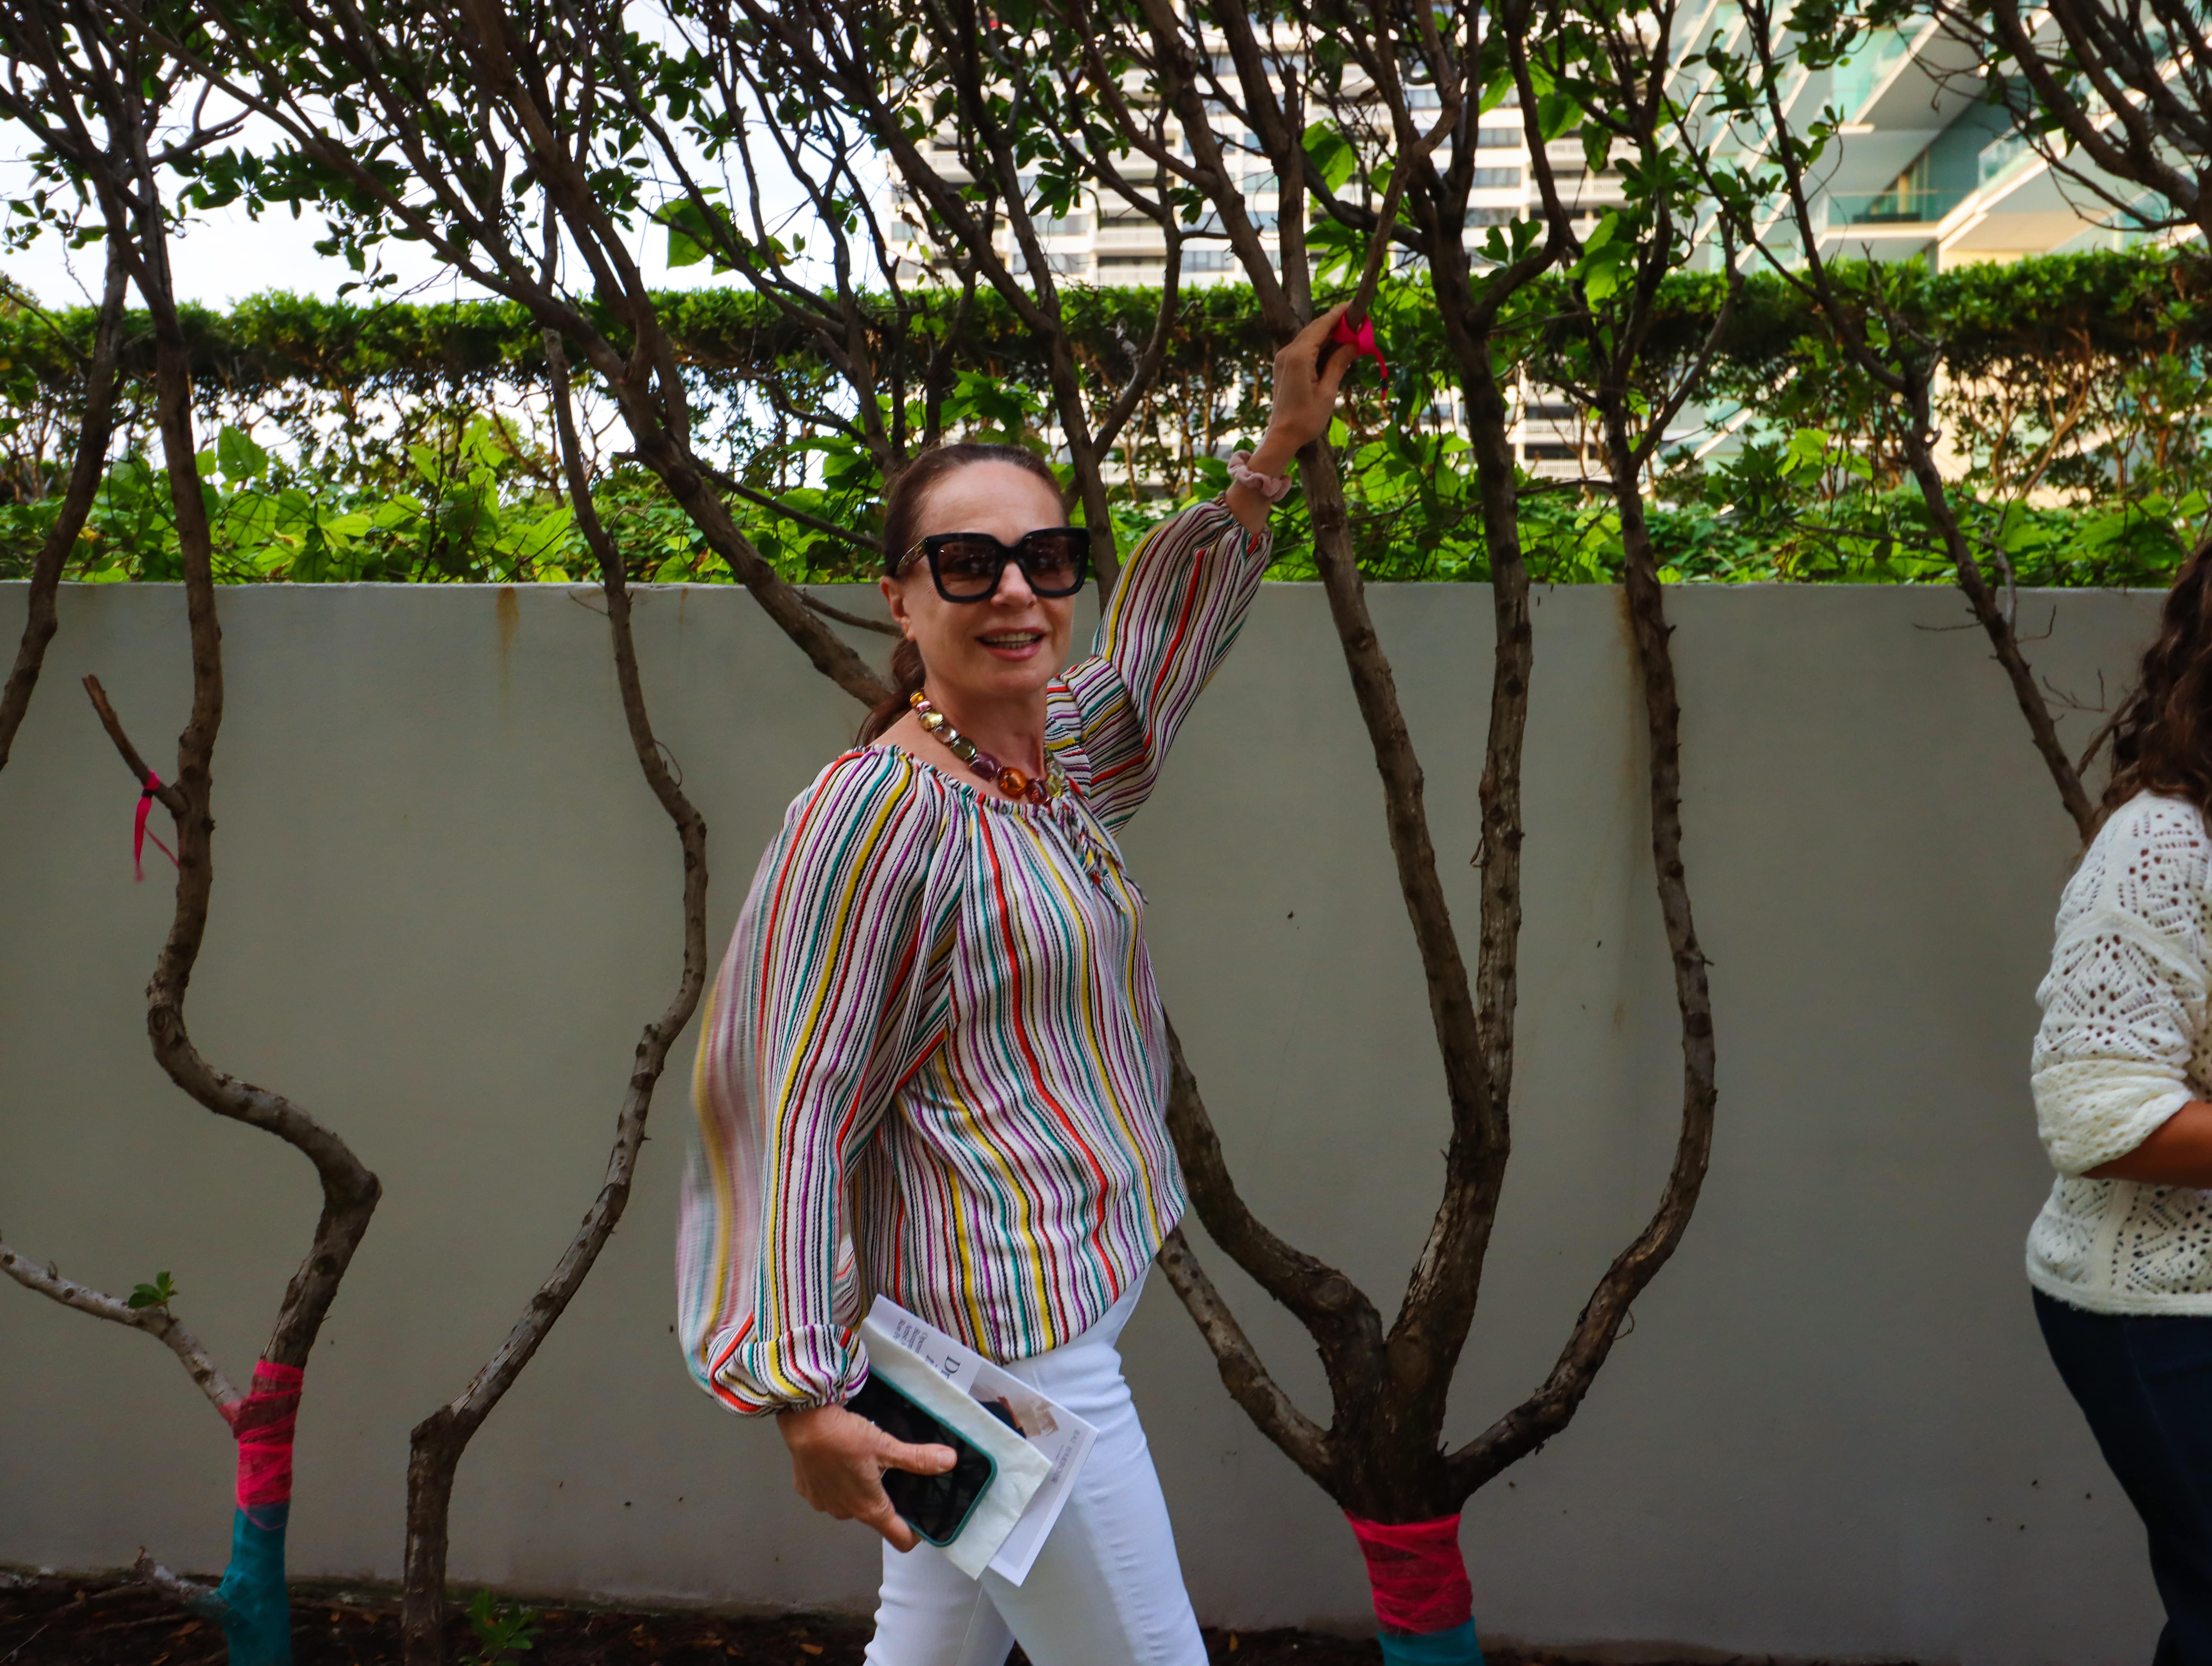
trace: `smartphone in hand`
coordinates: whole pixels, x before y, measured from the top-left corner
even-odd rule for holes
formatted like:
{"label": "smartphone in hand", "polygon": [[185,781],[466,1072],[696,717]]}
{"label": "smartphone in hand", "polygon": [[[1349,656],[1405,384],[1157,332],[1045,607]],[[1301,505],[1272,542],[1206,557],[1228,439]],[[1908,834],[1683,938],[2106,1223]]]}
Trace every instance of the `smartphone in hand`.
{"label": "smartphone in hand", "polygon": [[845,1403],[845,1408],[867,1419],[899,1441],[915,1445],[942,1444],[956,1453],[955,1466],[941,1474],[926,1475],[896,1468],[885,1469],[881,1481],[896,1510],[921,1538],[939,1547],[951,1543],[957,1535],[997,1472],[994,1460],[878,1375],[872,1374]]}

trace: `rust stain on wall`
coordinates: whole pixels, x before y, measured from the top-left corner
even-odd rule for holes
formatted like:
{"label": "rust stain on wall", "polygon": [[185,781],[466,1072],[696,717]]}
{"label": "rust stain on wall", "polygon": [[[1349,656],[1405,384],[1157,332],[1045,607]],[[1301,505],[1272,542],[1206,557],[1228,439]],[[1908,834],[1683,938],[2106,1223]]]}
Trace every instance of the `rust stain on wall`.
{"label": "rust stain on wall", "polygon": [[495,605],[498,636],[498,661],[501,693],[504,696],[509,689],[512,651],[520,621],[519,599],[514,587],[510,585],[501,587]]}

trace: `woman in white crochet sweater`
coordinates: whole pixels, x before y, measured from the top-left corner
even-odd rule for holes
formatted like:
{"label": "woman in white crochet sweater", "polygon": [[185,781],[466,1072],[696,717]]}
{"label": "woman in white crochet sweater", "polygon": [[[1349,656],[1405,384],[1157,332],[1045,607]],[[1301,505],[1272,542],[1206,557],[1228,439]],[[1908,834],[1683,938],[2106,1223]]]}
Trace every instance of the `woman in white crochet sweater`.
{"label": "woman in white crochet sweater", "polygon": [[2112,730],[2114,775],[2104,800],[2105,819],[2062,897],[2051,969],[2038,994],[2045,1012],[2033,1055],[2033,1085],[2042,1139],[2059,1177],[2029,1236],[2027,1265],[2039,1318],[2054,1359],[2148,1531],[2153,1572],[2168,1614],[2154,1666],[2212,1666],[2212,544],[2194,556],[2165,602],[2160,635]]}

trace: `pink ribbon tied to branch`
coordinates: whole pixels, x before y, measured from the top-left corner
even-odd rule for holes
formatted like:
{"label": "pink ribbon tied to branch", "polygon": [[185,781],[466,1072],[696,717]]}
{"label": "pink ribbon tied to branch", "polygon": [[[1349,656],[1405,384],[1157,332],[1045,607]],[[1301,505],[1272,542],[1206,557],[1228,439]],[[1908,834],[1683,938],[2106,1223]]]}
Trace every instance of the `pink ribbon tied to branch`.
{"label": "pink ribbon tied to branch", "polygon": [[1348,313],[1339,318],[1329,337],[1332,345],[1349,346],[1354,349],[1353,357],[1371,356],[1376,362],[1379,377],[1388,380],[1387,364],[1376,342],[1371,316],[1362,319],[1356,327],[1351,325]]}
{"label": "pink ribbon tied to branch", "polygon": [[137,804],[134,822],[133,849],[135,881],[143,883],[143,848],[147,837],[151,836],[157,848],[172,860],[173,866],[178,866],[176,855],[160,839],[157,834],[150,836],[147,824],[150,807],[162,783],[157,774],[149,769]]}

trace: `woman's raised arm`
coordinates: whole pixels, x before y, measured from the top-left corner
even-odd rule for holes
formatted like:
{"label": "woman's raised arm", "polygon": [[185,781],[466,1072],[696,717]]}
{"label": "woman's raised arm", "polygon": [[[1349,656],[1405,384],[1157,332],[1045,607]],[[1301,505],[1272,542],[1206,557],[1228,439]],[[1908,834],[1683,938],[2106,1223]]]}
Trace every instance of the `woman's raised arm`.
{"label": "woman's raised arm", "polygon": [[[1193,505],[1152,530],[1127,563],[1097,632],[1092,656],[1071,668],[1066,679],[1077,701],[1092,772],[1085,793],[1094,812],[1112,829],[1125,824],[1148,797],[1177,730],[1237,636],[1267,564],[1269,498],[1240,479],[1218,501]],[[1303,446],[1326,436],[1350,355],[1337,352],[1324,367],[1320,357],[1343,307],[1324,313],[1278,354],[1275,363],[1276,398],[1265,436],[1248,463],[1255,474],[1279,475]]]}

